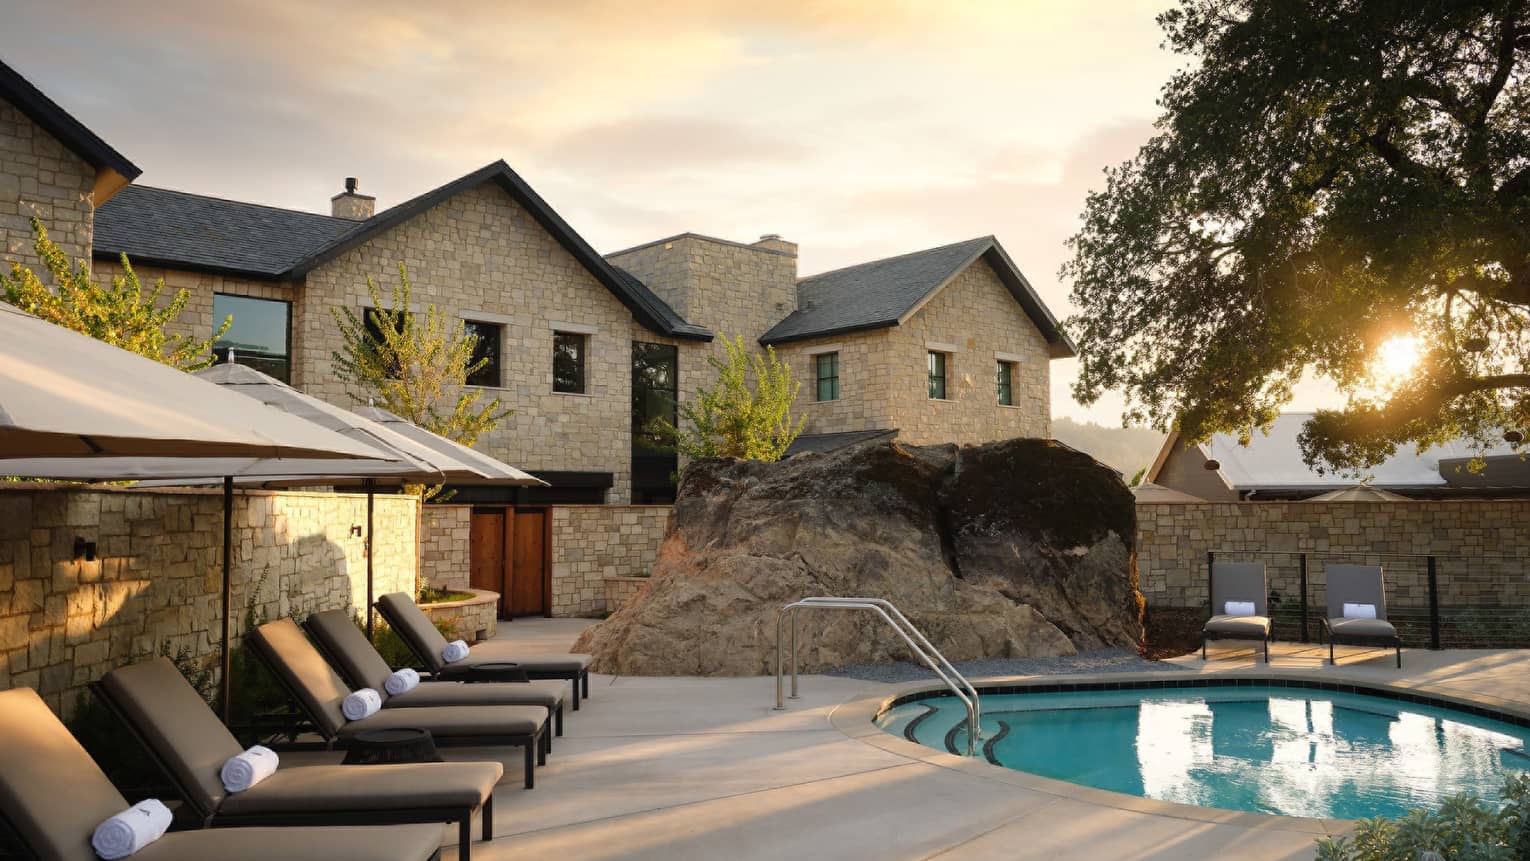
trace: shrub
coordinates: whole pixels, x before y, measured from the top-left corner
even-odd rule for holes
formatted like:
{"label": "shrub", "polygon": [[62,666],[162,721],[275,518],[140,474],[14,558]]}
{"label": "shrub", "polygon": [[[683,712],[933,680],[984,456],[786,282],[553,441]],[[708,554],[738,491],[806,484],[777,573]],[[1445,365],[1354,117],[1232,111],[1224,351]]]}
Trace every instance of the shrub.
{"label": "shrub", "polygon": [[1506,779],[1502,807],[1495,807],[1470,794],[1459,795],[1445,801],[1438,811],[1415,810],[1398,819],[1374,818],[1359,821],[1353,838],[1325,838],[1318,841],[1317,861],[1418,861],[1423,858],[1444,861],[1516,861],[1530,857],[1530,775],[1516,774]]}
{"label": "shrub", "polygon": [[[374,622],[374,630],[371,640],[374,647],[391,668],[415,667],[420,663],[411,650],[385,620],[377,617]],[[454,637],[453,621],[433,618],[433,625],[449,640]],[[352,618],[358,628],[365,633],[366,625],[364,616],[358,614]]]}

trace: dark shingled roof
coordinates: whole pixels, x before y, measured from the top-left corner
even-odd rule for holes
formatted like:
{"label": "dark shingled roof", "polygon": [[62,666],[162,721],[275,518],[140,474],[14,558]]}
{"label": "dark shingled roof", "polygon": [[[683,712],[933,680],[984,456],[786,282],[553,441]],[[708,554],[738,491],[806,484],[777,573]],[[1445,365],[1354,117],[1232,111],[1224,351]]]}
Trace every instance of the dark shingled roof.
{"label": "dark shingled roof", "polygon": [[5,63],[0,61],[0,99],[8,102],[96,170],[111,169],[130,182],[142,173],[140,169]]}
{"label": "dark shingled roof", "polygon": [[1054,359],[1074,356],[1074,347],[1045,305],[993,236],[989,236],[844,268],[801,279],[798,283],[799,308],[758,339],[763,344],[776,344],[899,325],[909,313],[979,258],[987,259],[1011,293],[1047,339]]}
{"label": "dark shingled roof", "polygon": [[824,453],[867,442],[895,439],[899,433],[898,429],[872,429],[860,431],[799,435],[788,448],[783,457],[790,457],[807,453]]}
{"label": "dark shingled roof", "polygon": [[126,252],[135,263],[165,265],[273,279],[283,277],[294,264],[358,226],[356,221],[144,186],[128,186],[96,211],[94,248],[96,257],[114,258]]}
{"label": "dark shingled roof", "polygon": [[345,219],[152,188],[129,188],[96,211],[95,256],[112,258],[125,252],[134,261],[270,279],[296,279],[373,237],[428,210],[458,194],[490,181],[500,186],[627,308],[639,323],[656,332],[678,338],[708,341],[713,337],[709,329],[688,323],[640,280],[606,262],[503,161],[498,161],[359,222]]}

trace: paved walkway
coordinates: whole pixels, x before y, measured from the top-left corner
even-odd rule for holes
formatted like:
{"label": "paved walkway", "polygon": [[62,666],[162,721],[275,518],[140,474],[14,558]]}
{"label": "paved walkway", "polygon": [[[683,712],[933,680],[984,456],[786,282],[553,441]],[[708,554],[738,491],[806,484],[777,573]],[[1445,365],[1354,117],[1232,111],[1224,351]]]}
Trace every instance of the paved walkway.
{"label": "paved walkway", "polygon": [[[521,789],[517,755],[506,757],[508,777],[496,791],[496,840],[473,845],[474,859],[666,859],[875,859],[1045,859],[1051,861],[1078,859],[1311,859],[1317,822],[1204,811],[1193,819],[1132,809],[1134,800],[1111,794],[1050,792],[1015,772],[922,749],[916,756],[875,736],[852,738],[830,721],[830,711],[847,700],[891,692],[896,686],[821,676],[803,676],[801,699],[787,713],[773,712],[774,682],[772,678],[592,678],[592,699],[570,719],[533,791]],[[1403,672],[1392,669],[1391,656],[1352,649],[1337,671],[1320,666],[1317,648],[1281,645],[1275,656],[1275,671],[1315,672],[1397,684],[1424,684],[1471,695],[1495,694],[1530,708],[1530,652],[1408,652]],[[500,625],[501,637],[524,642],[528,652],[563,652],[588,621],[536,619]],[[1198,672],[1247,671],[1256,667],[1249,650],[1232,643],[1205,666],[1197,657],[1176,660]],[[483,758],[487,751],[450,750],[450,758]]]}

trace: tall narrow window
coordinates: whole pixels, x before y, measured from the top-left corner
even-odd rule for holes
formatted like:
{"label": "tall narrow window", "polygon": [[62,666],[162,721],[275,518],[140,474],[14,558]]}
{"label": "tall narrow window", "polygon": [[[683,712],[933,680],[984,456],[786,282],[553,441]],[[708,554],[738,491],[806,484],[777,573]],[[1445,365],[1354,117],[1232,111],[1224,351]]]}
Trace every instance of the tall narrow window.
{"label": "tall narrow window", "polygon": [[463,325],[467,333],[477,336],[470,366],[481,365],[466,378],[467,385],[499,388],[502,384],[500,361],[501,326],[493,323],[466,320]]}
{"label": "tall narrow window", "polygon": [[1006,361],[997,361],[997,400],[1000,405],[1012,406],[1014,402],[1012,390],[1014,363]]}
{"label": "tall narrow window", "polygon": [[554,332],[553,374],[553,388],[554,392],[583,394],[586,390],[586,354],[587,336],[583,334],[560,332]]}
{"label": "tall narrow window", "polygon": [[665,504],[674,503],[678,458],[674,445],[665,434],[665,427],[677,425],[678,373],[678,348],[670,345],[634,341],[632,363],[632,503],[637,504]]}
{"label": "tall narrow window", "polygon": [[822,402],[838,400],[840,396],[839,373],[839,360],[837,351],[814,355],[816,382],[816,401]]}
{"label": "tall narrow window", "polygon": [[947,354],[931,350],[928,354],[928,398],[945,400],[947,396]]}
{"label": "tall narrow window", "polygon": [[[361,313],[363,324],[368,335],[372,342],[379,345],[385,343],[383,332],[379,321],[380,313],[378,309],[363,306]],[[399,332],[403,332],[406,321],[404,317],[401,313],[395,320],[395,324]],[[402,369],[393,367],[388,369],[390,378],[397,379],[402,375]]]}
{"label": "tall narrow window", "polygon": [[290,306],[288,302],[222,294],[213,294],[213,318],[215,326],[221,326],[223,320],[232,317],[230,328],[214,343],[214,354],[218,363],[228,362],[232,350],[238,364],[247,365],[284,382],[290,382]]}

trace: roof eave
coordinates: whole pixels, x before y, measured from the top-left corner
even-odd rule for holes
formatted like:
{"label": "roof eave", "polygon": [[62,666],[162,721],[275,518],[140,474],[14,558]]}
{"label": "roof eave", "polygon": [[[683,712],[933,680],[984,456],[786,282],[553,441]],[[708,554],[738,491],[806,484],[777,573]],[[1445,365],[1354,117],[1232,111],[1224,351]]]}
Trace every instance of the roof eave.
{"label": "roof eave", "polygon": [[772,337],[769,332],[759,338],[757,342],[764,346],[770,346],[804,341],[856,332],[895,327],[900,324],[896,318],[887,320],[860,323],[807,332]]}
{"label": "roof eave", "polygon": [[[13,69],[0,61],[0,96],[11,103],[26,116],[100,173],[114,172],[121,177],[123,186],[142,174],[141,169],[97,135]],[[113,183],[108,176],[108,187]]]}
{"label": "roof eave", "polygon": [[93,247],[92,254],[93,259],[117,262],[124,253],[128,255],[130,263],[135,267],[152,267],[236,277],[244,279],[276,282],[290,280],[285,273],[206,264],[189,261],[155,257]]}

